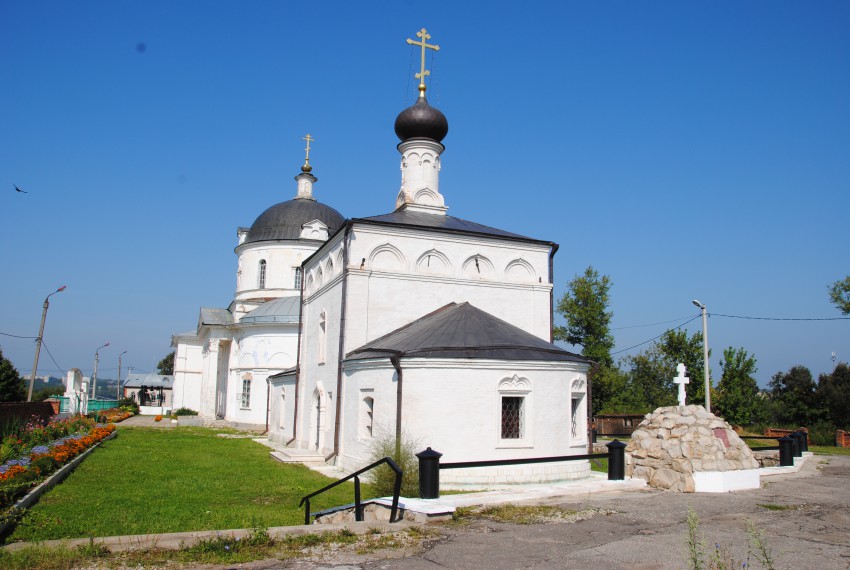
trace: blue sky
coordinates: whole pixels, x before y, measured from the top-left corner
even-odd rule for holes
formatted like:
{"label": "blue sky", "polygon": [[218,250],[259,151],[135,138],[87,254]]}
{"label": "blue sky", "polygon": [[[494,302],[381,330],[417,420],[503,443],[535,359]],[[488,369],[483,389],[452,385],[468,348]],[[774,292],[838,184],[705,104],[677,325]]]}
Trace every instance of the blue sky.
{"label": "blue sky", "polygon": [[[293,198],[306,132],[316,137],[312,152],[317,197],[351,218],[391,211],[400,181],[393,122],[398,112],[414,102],[419,53],[403,41],[424,26],[441,49],[430,64],[429,100],[449,117],[440,187],[452,215],[561,244],[555,260],[556,296],[589,264],[611,277],[616,351],[661,334],[668,325],[624,328],[697,315],[690,301],[698,297],[715,314],[792,318],[840,317],[827,298],[826,285],[849,273],[847,215],[850,204],[850,5],[846,2],[377,2],[5,2],[0,5],[0,216],[3,230],[0,333],[35,337],[44,297],[64,283],[69,289],[51,298],[39,374],[77,367],[90,374],[96,348],[102,344],[100,376],[114,377],[119,352],[127,350],[123,363],[148,372],[169,351],[170,335],[194,328],[200,306],[227,306],[234,292],[236,227],[249,225],[269,205]],[[831,369],[830,354],[850,361],[850,321],[755,321],[713,316],[708,324],[714,376],[724,347],[741,345],[757,357],[759,382],[800,363],[819,373]],[[34,341],[0,335],[2,349],[24,375],[31,372]],[[699,331],[698,318],[685,328]]]}

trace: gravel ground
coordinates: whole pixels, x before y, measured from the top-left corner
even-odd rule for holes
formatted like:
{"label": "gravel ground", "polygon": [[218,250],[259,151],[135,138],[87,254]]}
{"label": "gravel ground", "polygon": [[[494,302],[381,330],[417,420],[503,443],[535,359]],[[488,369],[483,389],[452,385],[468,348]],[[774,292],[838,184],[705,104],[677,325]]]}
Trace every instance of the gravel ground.
{"label": "gravel ground", "polygon": [[268,560],[241,565],[196,567],[219,570],[238,568],[254,570],[289,569],[307,570],[336,569],[476,569],[546,568],[636,570],[688,568],[687,545],[689,507],[699,516],[699,532],[705,539],[706,559],[718,544],[729,567],[740,568],[747,560],[752,568],[766,567],[748,552],[748,522],[762,533],[762,543],[770,550],[773,568],[816,569],[850,569],[850,456],[817,456],[806,463],[799,473],[765,478],[761,489],[723,494],[685,494],[651,490],[640,492],[599,494],[563,503],[550,502],[577,511],[592,509],[595,514],[572,523],[561,519],[535,524],[509,524],[474,518],[462,524],[434,525],[435,535],[400,549],[384,549],[361,555],[344,549],[314,553],[311,560],[284,561]]}

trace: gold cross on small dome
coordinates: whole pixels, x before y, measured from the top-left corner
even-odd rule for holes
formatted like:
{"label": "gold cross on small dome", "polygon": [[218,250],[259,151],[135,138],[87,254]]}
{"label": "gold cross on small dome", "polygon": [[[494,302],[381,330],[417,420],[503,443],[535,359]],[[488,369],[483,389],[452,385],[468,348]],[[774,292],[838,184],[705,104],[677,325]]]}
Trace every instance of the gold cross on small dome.
{"label": "gold cross on small dome", "polygon": [[423,96],[426,89],[425,81],[424,80],[426,76],[430,75],[430,71],[425,69],[425,57],[426,49],[432,49],[436,52],[440,49],[438,45],[433,45],[425,43],[431,38],[424,27],[415,35],[422,40],[418,42],[408,38],[406,41],[409,45],[414,45],[421,46],[421,72],[414,75],[421,80],[418,88],[420,92],[420,96]]}
{"label": "gold cross on small dome", "polygon": [[311,172],[312,168],[309,163],[310,143],[316,141],[309,133],[301,140],[306,140],[307,144],[305,151],[306,151],[305,162],[301,169],[304,172]]}

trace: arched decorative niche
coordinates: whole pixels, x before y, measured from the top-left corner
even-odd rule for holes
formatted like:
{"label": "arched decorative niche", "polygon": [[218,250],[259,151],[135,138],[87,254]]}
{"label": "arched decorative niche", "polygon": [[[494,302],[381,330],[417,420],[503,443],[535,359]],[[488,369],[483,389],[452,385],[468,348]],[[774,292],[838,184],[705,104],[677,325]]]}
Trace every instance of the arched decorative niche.
{"label": "arched decorative niche", "polygon": [[405,269],[407,264],[403,254],[393,245],[388,243],[377,247],[373,250],[369,257],[369,268],[373,270],[377,270],[396,271]]}
{"label": "arched decorative niche", "polygon": [[532,283],[537,281],[536,273],[530,263],[520,258],[508,263],[505,270],[505,276],[510,281],[524,283]]}
{"label": "arched decorative niche", "polygon": [[433,248],[423,253],[417,260],[417,271],[422,273],[439,274],[447,275],[451,273],[451,265],[447,256],[441,252]]}
{"label": "arched decorative niche", "polygon": [[464,261],[462,267],[462,273],[465,277],[475,279],[491,279],[495,272],[495,269],[491,261],[487,258],[479,254],[471,256]]}

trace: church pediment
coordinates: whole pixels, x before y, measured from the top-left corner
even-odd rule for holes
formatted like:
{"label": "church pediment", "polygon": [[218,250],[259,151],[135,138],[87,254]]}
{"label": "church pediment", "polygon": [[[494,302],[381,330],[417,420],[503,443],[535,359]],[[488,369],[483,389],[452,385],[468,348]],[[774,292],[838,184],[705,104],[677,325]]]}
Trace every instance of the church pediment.
{"label": "church pediment", "polygon": [[319,220],[315,219],[302,225],[301,233],[299,237],[302,239],[321,240],[327,240],[329,236],[328,233],[328,226]]}

